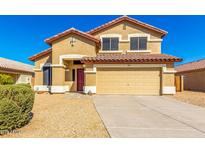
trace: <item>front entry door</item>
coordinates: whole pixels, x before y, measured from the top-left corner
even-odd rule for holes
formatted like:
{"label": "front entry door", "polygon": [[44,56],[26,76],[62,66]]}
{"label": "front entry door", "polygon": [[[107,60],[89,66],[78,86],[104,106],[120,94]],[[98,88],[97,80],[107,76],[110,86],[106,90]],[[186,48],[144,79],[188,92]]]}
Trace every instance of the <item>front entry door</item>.
{"label": "front entry door", "polygon": [[84,69],[77,69],[77,91],[83,91],[84,81]]}

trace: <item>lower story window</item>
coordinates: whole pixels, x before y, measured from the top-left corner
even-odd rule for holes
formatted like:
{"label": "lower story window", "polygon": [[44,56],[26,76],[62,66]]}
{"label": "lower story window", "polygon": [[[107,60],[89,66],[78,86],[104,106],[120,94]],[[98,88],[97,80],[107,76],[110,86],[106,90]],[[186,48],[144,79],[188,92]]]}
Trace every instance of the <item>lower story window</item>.
{"label": "lower story window", "polygon": [[52,75],[52,71],[51,67],[43,67],[43,85],[51,85],[51,81],[53,81],[51,79]]}

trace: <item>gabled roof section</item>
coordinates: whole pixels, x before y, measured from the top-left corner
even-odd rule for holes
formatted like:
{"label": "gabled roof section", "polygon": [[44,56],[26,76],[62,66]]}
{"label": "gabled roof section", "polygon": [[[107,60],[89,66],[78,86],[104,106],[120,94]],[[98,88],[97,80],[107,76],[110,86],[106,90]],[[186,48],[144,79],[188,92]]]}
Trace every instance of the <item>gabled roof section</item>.
{"label": "gabled roof section", "polygon": [[161,34],[161,37],[165,36],[167,33],[167,32],[163,30],[150,25],[142,22],[133,18],[126,16],[122,16],[109,22],[102,25],[87,32],[87,33],[92,35],[97,33],[110,27],[124,21],[130,22],[130,23],[141,26],[156,32]]}
{"label": "gabled roof section", "polygon": [[45,42],[49,44],[50,46],[52,43],[52,42],[57,40],[61,38],[70,34],[75,34],[79,36],[83,37],[89,40],[93,41],[98,44],[100,43],[100,40],[99,40],[93,36],[84,32],[78,30],[74,28],[71,28],[65,31],[55,35],[51,37],[46,39]]}
{"label": "gabled roof section", "polygon": [[44,50],[41,52],[34,55],[30,57],[29,56],[29,60],[34,61],[39,58],[46,55],[50,54],[52,52],[52,48],[47,48],[49,49]]}
{"label": "gabled roof section", "polygon": [[31,65],[16,61],[4,58],[0,58],[0,69],[7,71],[19,72],[34,73],[33,66]]}
{"label": "gabled roof section", "polygon": [[205,69],[205,59],[201,59],[203,60],[200,60],[184,64],[180,65],[176,67],[177,73],[179,73],[193,71]]}

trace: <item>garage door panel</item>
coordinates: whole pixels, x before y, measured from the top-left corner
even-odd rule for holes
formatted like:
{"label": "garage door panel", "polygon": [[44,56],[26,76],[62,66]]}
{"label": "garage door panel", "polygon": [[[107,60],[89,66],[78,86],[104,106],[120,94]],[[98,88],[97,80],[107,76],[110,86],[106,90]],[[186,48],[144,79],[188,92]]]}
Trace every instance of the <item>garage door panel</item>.
{"label": "garage door panel", "polygon": [[96,79],[97,85],[97,93],[102,94],[130,94],[151,95],[159,95],[160,93],[160,68],[97,68],[97,81]]}

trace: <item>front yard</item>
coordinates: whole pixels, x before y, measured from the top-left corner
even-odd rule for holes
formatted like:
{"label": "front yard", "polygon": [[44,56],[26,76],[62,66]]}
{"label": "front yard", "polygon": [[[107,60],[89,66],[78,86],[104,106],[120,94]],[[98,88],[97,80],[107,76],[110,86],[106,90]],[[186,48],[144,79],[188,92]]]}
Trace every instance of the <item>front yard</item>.
{"label": "front yard", "polygon": [[33,118],[30,123],[26,126],[12,133],[2,136],[3,137],[109,137],[109,136],[98,114],[95,109],[95,107],[90,96],[81,95],[81,94],[72,93],[70,94],[57,94],[53,95],[47,94],[35,94],[35,101],[33,110]]}
{"label": "front yard", "polygon": [[179,92],[175,95],[171,96],[168,96],[184,102],[186,103],[190,103],[191,104],[201,106],[201,107],[205,107],[205,92],[201,92],[187,91],[182,91],[184,92]]}

